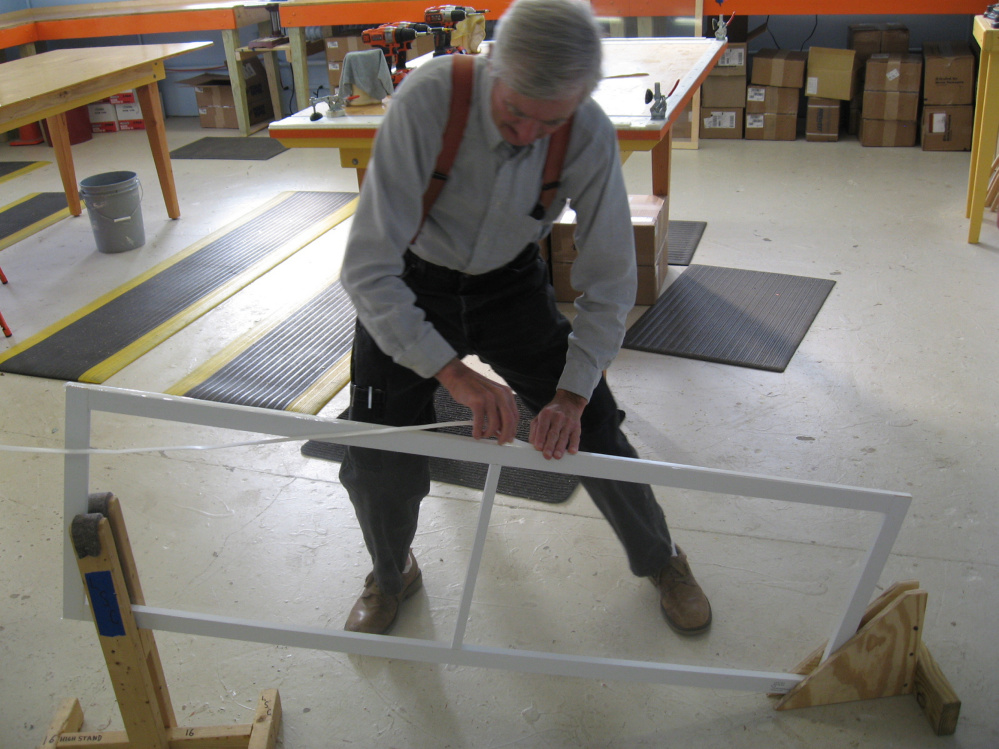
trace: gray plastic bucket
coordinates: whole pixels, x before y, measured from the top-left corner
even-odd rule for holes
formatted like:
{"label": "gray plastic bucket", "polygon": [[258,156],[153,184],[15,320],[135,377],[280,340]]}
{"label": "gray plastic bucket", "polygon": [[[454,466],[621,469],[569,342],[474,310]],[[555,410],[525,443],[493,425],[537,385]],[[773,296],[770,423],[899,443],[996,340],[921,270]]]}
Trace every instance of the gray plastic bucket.
{"label": "gray plastic bucket", "polygon": [[145,243],[144,229],[141,211],[141,188],[135,172],[119,171],[96,175],[82,180],[80,184],[80,195],[86,205],[98,251],[105,253],[119,253],[140,247]]}

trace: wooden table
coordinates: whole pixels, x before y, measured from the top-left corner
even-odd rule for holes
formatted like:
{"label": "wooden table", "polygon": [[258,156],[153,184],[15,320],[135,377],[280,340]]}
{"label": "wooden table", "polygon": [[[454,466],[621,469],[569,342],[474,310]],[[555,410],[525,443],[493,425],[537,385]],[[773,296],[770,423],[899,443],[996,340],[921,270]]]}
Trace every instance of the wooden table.
{"label": "wooden table", "polygon": [[209,46],[209,42],[121,46],[56,50],[0,64],[0,131],[13,129],[43,119],[47,122],[70,211],[74,215],[81,215],[81,208],[65,113],[73,109],[134,88],[140,105],[157,173],[169,216],[178,219],[180,214],[165,133],[164,122],[157,82],[165,77],[163,60]]}
{"label": "wooden table", "polygon": [[35,43],[44,41],[170,33],[217,32],[221,34],[229,76],[232,83],[239,129],[245,135],[262,128],[266,122],[254,127],[249,124],[242,62],[248,55],[240,50],[239,32],[241,28],[256,24],[258,37],[271,34],[271,16],[266,3],[258,0],[203,0],[197,3],[186,0],[129,0],[125,2],[104,2],[40,7],[0,14],[0,48],[19,47],[21,58],[35,54]]}
{"label": "wooden table", "polygon": [[[651,151],[653,193],[663,196],[669,195],[671,144],[671,126],[716,63],[725,47],[725,43],[705,38],[659,38],[655,39],[604,39],[604,79],[593,95],[615,125],[623,160],[636,151]],[[368,163],[377,129],[384,115],[384,107],[380,105],[347,109],[347,116],[310,121],[311,108],[270,124],[270,135],[289,147],[339,148],[342,167],[357,169],[359,184]],[[652,120],[644,96],[658,82],[664,95],[673,90],[667,101],[667,111],[665,120]],[[431,56],[425,56],[410,63],[416,67]],[[326,104],[319,104],[318,111],[325,112]]]}
{"label": "wooden table", "polygon": [[970,221],[968,243],[977,243],[979,239],[992,163],[996,155],[995,147],[999,133],[999,29],[992,28],[991,22],[981,16],[975,16],[973,34],[981,49],[978,79],[966,213]]}

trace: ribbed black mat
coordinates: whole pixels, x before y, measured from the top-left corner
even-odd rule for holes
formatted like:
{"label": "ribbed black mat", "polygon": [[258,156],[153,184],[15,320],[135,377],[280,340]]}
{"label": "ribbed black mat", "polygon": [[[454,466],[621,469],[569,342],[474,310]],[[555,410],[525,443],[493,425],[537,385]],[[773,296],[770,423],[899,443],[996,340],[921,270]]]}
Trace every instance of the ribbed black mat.
{"label": "ribbed black mat", "polygon": [[0,161],[0,182],[20,171],[31,171],[34,167],[35,169],[49,162],[23,161]]}
{"label": "ribbed black mat", "polygon": [[668,265],[685,266],[689,265],[703,235],[707,222],[695,221],[670,220],[668,223],[667,236]]}
{"label": "ribbed black mat", "polygon": [[[119,353],[155,330],[164,330],[163,339],[173,333],[167,324],[191,308],[219,304],[225,297],[219,293],[242,273],[264,272],[266,267],[256,265],[278,251],[292,252],[283,246],[308,227],[320,224],[356,197],[354,192],[296,192],[193,252],[167,265],[136,285],[127,285],[84,313],[71,316],[0,358],[0,371],[11,373],[75,381],[94,367],[114,357],[113,365],[120,369],[142,353],[136,353],[129,359]],[[86,381],[101,382],[103,377],[88,377]]]}
{"label": "ribbed black mat", "polygon": [[692,264],[635,323],[626,334],[624,348],[748,367],[777,372],[783,372],[834,285],[832,280]]}
{"label": "ribbed black mat", "polygon": [[[497,488],[497,493],[549,503],[561,503],[568,499],[579,483],[579,477],[533,470],[507,467],[502,469]],[[429,465],[431,480],[481,490],[485,485],[487,465],[454,460],[443,457],[431,457]],[[436,392],[434,404],[437,418],[439,422],[471,420],[470,410],[454,401],[443,386]],[[307,441],[300,450],[304,456],[339,462],[343,459],[345,449],[342,445],[313,441]],[[526,442],[529,437],[529,426],[532,415],[518,396],[517,402],[521,417],[516,437]],[[447,433],[471,436],[470,427],[450,427],[439,430]],[[347,413],[343,412],[339,418],[346,418]]]}
{"label": "ribbed black mat", "polygon": [[216,159],[239,160],[267,160],[288,149],[275,139],[267,137],[205,137],[172,151],[170,155],[172,159]]}
{"label": "ribbed black mat", "polygon": [[[336,281],[316,295],[268,333],[201,382],[180,394],[203,400],[285,410],[289,409],[313,387],[333,367],[350,355],[354,330],[355,310],[340,282]],[[324,397],[318,396],[312,400],[319,407],[304,409],[314,413],[347,382],[348,373],[342,382],[334,383]]]}
{"label": "ribbed black mat", "polygon": [[22,202],[0,210],[0,247],[4,240],[61,211],[68,211],[65,192],[47,192],[37,194]]}

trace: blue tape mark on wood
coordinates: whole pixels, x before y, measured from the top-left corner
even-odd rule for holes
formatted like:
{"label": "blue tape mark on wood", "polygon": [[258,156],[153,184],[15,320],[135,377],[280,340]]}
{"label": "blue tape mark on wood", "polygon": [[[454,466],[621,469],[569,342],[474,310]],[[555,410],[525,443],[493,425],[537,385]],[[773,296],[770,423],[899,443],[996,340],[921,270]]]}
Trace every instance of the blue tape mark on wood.
{"label": "blue tape mark on wood", "polygon": [[111,571],[99,571],[85,574],[86,582],[98,632],[100,636],[110,637],[125,636],[125,630],[120,611]]}

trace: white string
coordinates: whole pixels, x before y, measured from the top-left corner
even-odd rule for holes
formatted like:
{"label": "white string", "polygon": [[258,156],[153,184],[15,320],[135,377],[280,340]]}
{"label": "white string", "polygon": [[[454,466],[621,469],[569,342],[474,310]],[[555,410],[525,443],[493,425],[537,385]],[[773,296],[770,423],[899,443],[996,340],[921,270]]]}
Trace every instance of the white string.
{"label": "white string", "polygon": [[428,430],[448,427],[471,426],[473,421],[453,421],[448,422],[417,425],[405,427],[387,427],[288,437],[282,437],[212,445],[177,445],[154,447],[69,449],[65,448],[50,448],[6,445],[0,444],[0,452],[35,453],[61,455],[117,455],[171,451],[190,451],[226,449],[297,441],[330,439],[335,440],[339,438],[376,435],[400,432]]}

